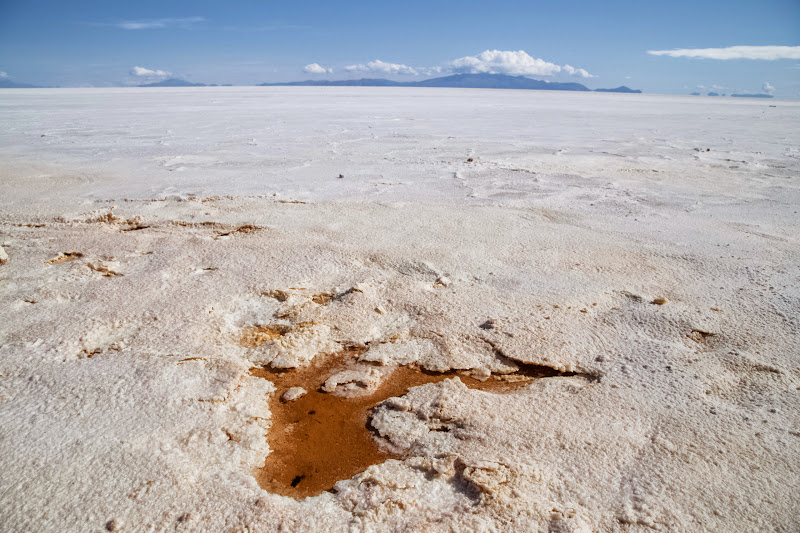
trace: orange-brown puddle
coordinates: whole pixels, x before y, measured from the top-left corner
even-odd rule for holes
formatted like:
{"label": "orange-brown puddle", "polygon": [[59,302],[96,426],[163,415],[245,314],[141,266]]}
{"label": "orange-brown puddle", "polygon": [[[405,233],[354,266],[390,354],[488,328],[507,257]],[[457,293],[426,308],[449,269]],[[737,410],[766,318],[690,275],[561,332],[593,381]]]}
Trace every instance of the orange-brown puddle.
{"label": "orange-brown puddle", "polygon": [[[271,452],[267,457],[265,467],[258,472],[257,479],[261,487],[270,492],[297,498],[313,496],[332,488],[337,481],[349,478],[365,470],[368,466],[382,462],[393,456],[378,449],[368,428],[369,410],[385,399],[405,394],[411,387],[440,381],[457,375],[464,384],[471,388],[499,392],[506,392],[525,385],[537,378],[561,375],[551,368],[526,365],[514,374],[492,377],[482,382],[471,377],[465,372],[435,373],[421,370],[415,366],[400,367],[386,377],[378,388],[371,394],[354,398],[341,397],[318,390],[326,379],[336,372],[354,362],[360,351],[348,350],[328,356],[304,368],[280,370],[258,368],[251,370],[252,375],[270,380],[277,387],[270,399],[272,418],[268,441]],[[280,398],[290,387],[302,387],[308,391],[306,395],[285,404]]]}

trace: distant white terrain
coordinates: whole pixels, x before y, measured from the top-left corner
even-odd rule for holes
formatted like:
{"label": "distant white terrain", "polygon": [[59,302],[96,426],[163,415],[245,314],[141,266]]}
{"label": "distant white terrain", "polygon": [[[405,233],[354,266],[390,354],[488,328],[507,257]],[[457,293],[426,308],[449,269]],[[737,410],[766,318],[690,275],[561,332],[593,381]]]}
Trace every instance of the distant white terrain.
{"label": "distant white terrain", "polygon": [[[0,90],[0,386],[0,531],[621,531],[798,531],[800,477],[800,101],[507,90],[288,87]],[[373,444],[393,457],[307,500],[272,494],[259,487],[258,470],[270,461],[269,432],[278,430],[270,405],[273,383],[250,372],[257,367],[302,367],[346,349],[359,355],[340,380],[357,392],[390,379],[397,366],[416,365],[429,372],[464,371],[379,403],[368,415]],[[531,366],[557,373],[504,393],[465,387],[466,377],[501,379]]]}

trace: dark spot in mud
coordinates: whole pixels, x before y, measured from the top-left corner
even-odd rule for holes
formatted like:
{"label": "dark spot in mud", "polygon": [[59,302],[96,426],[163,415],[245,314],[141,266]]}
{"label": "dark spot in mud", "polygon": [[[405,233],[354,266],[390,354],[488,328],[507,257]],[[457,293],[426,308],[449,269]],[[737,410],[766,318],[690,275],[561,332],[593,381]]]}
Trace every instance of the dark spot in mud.
{"label": "dark spot in mud", "polygon": [[48,264],[57,264],[69,262],[73,261],[84,256],[79,252],[63,252],[58,256],[45,262]]}
{"label": "dark spot in mud", "polygon": [[146,229],[150,227],[149,225],[133,225],[135,226],[131,226],[125,227],[120,229],[121,232],[128,232],[141,230]]}

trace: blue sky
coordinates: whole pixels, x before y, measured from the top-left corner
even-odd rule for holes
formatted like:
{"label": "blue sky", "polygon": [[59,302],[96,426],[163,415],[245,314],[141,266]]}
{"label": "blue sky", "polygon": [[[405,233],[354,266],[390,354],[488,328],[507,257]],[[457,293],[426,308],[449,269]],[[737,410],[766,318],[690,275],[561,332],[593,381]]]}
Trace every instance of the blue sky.
{"label": "blue sky", "polygon": [[[647,0],[610,2],[584,1],[538,2],[413,1],[391,2],[155,1],[116,2],[108,1],[0,0],[0,76],[21,82],[64,86],[137,84],[173,76],[208,83],[250,84],[317,78],[383,77],[408,80],[458,72],[504,72],[553,81],[577,81],[592,88],[625,85],[655,93],[722,92],[772,92],[779,97],[800,98],[800,4],[797,0],[656,2]],[[689,50],[674,57],[647,52]],[[698,49],[726,49],[719,51],[691,52]],[[759,56],[777,59],[746,59]]]}

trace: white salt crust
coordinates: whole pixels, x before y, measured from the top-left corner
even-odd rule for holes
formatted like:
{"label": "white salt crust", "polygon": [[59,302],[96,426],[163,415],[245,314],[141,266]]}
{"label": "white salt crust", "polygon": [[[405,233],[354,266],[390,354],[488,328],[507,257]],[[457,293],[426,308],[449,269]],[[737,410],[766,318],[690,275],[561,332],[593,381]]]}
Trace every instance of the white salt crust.
{"label": "white salt crust", "polygon": [[[0,245],[0,337],[0,523],[6,531],[558,531],[796,531],[800,469],[800,353],[799,152],[800,103],[660,96],[434,89],[330,88],[3,90],[0,100]],[[470,369],[476,376],[513,371],[524,362],[575,374],[543,379],[505,395],[469,389],[456,378],[416,388],[375,408],[372,424],[377,444],[405,458],[374,466],[318,496],[298,501],[264,492],[252,474],[269,459],[271,382],[249,375],[252,365],[304,366],[324,353],[360,346],[365,372],[332,377],[330,389],[371,388],[391,365],[415,363],[428,370]],[[253,348],[240,343],[242,330],[267,323],[288,333]]]}

